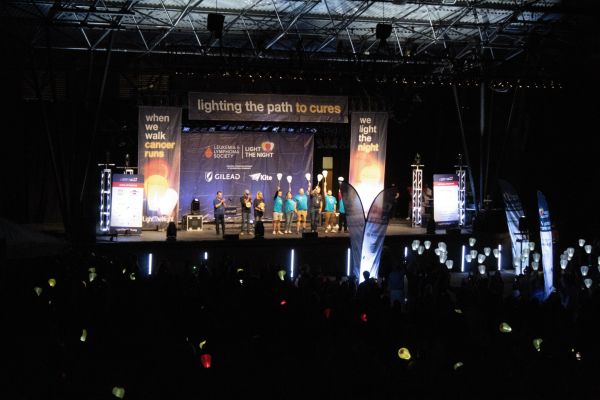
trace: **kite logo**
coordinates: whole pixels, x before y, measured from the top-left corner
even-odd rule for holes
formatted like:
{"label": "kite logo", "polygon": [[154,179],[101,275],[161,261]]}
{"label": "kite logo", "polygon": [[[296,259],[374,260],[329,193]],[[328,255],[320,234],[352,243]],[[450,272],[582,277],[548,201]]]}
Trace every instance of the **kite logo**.
{"label": "kite logo", "polygon": [[261,146],[263,150],[268,152],[272,151],[274,147],[274,143],[270,142],[263,142]]}
{"label": "kite logo", "polygon": [[213,178],[213,173],[211,172],[206,172],[205,174],[205,178],[206,182],[211,182]]}
{"label": "kite logo", "polygon": [[252,174],[248,176],[254,181],[265,180],[272,180],[272,177],[268,175],[263,175],[260,173],[255,173],[257,174]]}

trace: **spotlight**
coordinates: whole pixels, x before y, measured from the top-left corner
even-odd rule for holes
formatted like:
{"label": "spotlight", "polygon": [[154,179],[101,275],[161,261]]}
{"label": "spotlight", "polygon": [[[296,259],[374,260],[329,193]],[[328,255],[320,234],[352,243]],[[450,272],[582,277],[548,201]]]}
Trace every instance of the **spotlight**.
{"label": "spotlight", "polygon": [[191,203],[191,215],[199,215],[200,213],[200,204],[198,199],[196,197]]}
{"label": "spotlight", "polygon": [[167,239],[167,241],[176,241],[177,233],[177,228],[174,222],[169,222],[166,233]]}

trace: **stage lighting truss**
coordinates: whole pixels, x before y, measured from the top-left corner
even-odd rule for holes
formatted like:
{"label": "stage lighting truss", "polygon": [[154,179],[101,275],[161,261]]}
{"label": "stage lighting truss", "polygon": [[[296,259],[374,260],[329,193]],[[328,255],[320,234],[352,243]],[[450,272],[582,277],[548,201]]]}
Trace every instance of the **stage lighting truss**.
{"label": "stage lighting truss", "polygon": [[413,183],[412,187],[413,191],[412,206],[412,212],[413,226],[418,226],[421,224],[422,202],[422,169],[419,168],[423,165],[415,164],[413,167]]}
{"label": "stage lighting truss", "polygon": [[108,232],[110,229],[110,215],[111,193],[111,169],[103,169],[101,173],[101,196],[100,219],[100,228],[101,232]]}
{"label": "stage lighting truss", "polygon": [[466,192],[465,188],[466,186],[466,171],[461,169],[456,171],[456,173],[458,176],[458,201],[459,223],[460,226],[465,226],[466,205],[465,201],[466,197],[465,198]]}

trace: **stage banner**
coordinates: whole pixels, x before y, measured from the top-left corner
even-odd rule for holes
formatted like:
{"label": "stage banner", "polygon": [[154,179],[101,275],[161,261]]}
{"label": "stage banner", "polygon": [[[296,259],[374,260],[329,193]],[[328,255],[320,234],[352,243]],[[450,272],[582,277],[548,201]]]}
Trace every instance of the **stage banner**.
{"label": "stage banner", "polygon": [[[513,256],[513,261],[516,257],[520,257],[522,253],[521,247],[526,244],[528,245],[528,241],[523,241],[523,239],[518,228],[519,218],[525,214],[519,197],[514,187],[508,182],[500,179],[499,182],[503,195],[507,220],[511,241]],[[523,267],[527,266],[528,256],[522,264]],[[517,267],[516,269],[517,274],[521,273]]]}
{"label": "stage banner", "polygon": [[388,113],[366,112],[353,112],[352,116],[349,182],[356,190],[361,199],[365,212],[369,209],[374,199],[384,186],[384,177],[388,120]]}
{"label": "stage banner", "polygon": [[[274,196],[279,185],[285,197],[290,185],[293,199],[298,194],[300,187],[307,191],[308,181],[305,176],[309,172],[312,183],[313,149],[313,133],[292,134],[268,132],[262,133],[199,133],[187,132],[182,135],[181,179],[181,209],[184,214],[189,213],[192,200],[197,197],[200,202],[200,213],[206,221],[214,219],[213,204],[217,191],[221,191],[226,200],[226,207],[237,207],[237,218],[241,220],[241,211],[240,198],[248,189],[254,198],[260,190],[265,200],[264,220],[272,220]],[[280,183],[277,177],[278,173],[283,175]],[[286,180],[289,175],[292,179],[291,184]]]}
{"label": "stage banner", "polygon": [[434,219],[438,228],[450,228],[458,225],[459,214],[458,213],[458,192],[459,188],[458,175],[454,174],[435,174],[433,182],[434,215]]}
{"label": "stage banner", "polygon": [[239,121],[308,122],[315,122],[348,123],[348,99],[344,96],[317,96],[295,95],[257,94],[202,93],[190,92],[188,95],[190,120],[216,120]]}
{"label": "stage banner", "polygon": [[362,247],[359,283],[363,281],[362,272],[369,271],[372,278],[378,278],[378,273],[381,253],[389,221],[392,217],[392,211],[397,188],[391,187],[380,192],[373,202],[370,208],[365,226]]}
{"label": "stage banner", "polygon": [[358,278],[361,274],[360,265],[361,267],[361,254],[363,246],[363,239],[365,224],[365,214],[361,200],[354,187],[346,182],[339,182],[339,189],[342,194],[346,216],[351,246],[351,253],[352,265],[350,273]]}
{"label": "stage banner", "polygon": [[139,128],[138,141],[138,173],[144,175],[143,229],[166,229],[169,222],[178,222],[178,211],[180,175],[181,127],[181,108],[171,107],[158,107],[140,106],[138,124]]}
{"label": "stage banner", "polygon": [[111,214],[110,233],[117,233],[122,234],[128,232],[133,235],[141,235],[142,231],[143,217],[144,179],[144,175],[122,174],[114,174],[112,178],[111,205]]}
{"label": "stage banner", "polygon": [[543,259],[542,257],[545,284],[544,291],[544,301],[553,292],[553,263],[551,222],[547,203],[545,198],[541,192],[537,190],[540,227],[540,239]]}

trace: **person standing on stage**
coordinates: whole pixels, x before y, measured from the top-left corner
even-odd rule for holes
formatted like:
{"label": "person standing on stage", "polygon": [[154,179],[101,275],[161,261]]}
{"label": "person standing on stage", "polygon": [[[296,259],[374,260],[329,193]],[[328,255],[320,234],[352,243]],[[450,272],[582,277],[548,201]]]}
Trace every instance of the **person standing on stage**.
{"label": "person standing on stage", "polygon": [[[297,234],[299,234],[300,225],[302,225],[303,233],[305,233],[306,222],[308,203],[308,197],[305,193],[303,188],[299,188],[299,194],[295,197],[296,202],[297,220]],[[309,181],[307,191],[309,193],[311,185]]]}
{"label": "person standing on stage", "polygon": [[265,205],[262,192],[258,191],[256,195],[256,197],[254,201],[254,215],[255,225],[254,225],[256,228],[256,222],[261,221],[263,221],[263,217],[264,213]]}
{"label": "person standing on stage", "polygon": [[344,225],[344,233],[348,233],[347,222],[342,195],[340,190],[338,190],[338,194],[339,214],[339,224],[338,234],[342,229],[342,225]]}
{"label": "person standing on stage", "polygon": [[331,231],[332,233],[335,225],[335,217],[337,200],[332,195],[332,191],[328,190],[327,194],[325,197],[325,220],[324,224],[325,228],[325,233],[328,233],[328,226],[331,225]]}
{"label": "person standing on stage", "polygon": [[224,204],[226,200],[222,198],[222,192],[218,190],[216,199],[213,200],[214,209],[214,213],[216,229],[216,234],[219,235],[219,223],[221,224],[224,237],[225,233],[225,229],[224,208]]}
{"label": "person standing on stage", "polygon": [[296,211],[296,202],[293,201],[291,191],[286,194],[285,211],[286,220],[285,227],[285,232],[283,233],[289,234],[293,233],[291,231],[292,222],[294,214]]}
{"label": "person standing on stage", "polygon": [[283,204],[282,193],[279,186],[274,197],[273,220],[273,234],[282,234],[281,229],[280,231],[281,226],[281,222],[283,217]]}
{"label": "person standing on stage", "polygon": [[241,231],[240,235],[243,235],[244,227],[244,222],[246,225],[247,233],[250,234],[249,227],[250,214],[252,203],[252,199],[249,194],[249,190],[245,190],[244,195],[240,198],[242,219],[241,226]]}
{"label": "person standing on stage", "polygon": [[322,196],[320,193],[321,190],[319,186],[316,186],[311,193],[310,198],[311,196],[311,213],[310,211],[311,219],[311,232],[317,232],[318,228],[319,216],[322,210]]}

